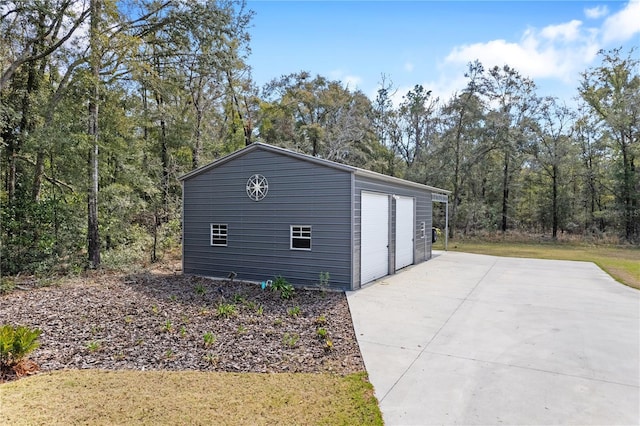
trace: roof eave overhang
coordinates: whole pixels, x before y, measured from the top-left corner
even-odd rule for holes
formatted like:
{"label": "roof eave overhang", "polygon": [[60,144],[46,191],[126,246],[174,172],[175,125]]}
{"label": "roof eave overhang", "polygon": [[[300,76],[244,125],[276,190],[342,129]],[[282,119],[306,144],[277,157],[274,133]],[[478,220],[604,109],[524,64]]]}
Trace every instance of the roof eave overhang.
{"label": "roof eave overhang", "polygon": [[427,191],[440,193],[448,195],[451,194],[451,191],[418,183],[416,182],[409,181],[395,177],[382,174],[375,172],[370,171],[363,169],[355,169],[354,173],[358,176],[365,177],[393,184]]}

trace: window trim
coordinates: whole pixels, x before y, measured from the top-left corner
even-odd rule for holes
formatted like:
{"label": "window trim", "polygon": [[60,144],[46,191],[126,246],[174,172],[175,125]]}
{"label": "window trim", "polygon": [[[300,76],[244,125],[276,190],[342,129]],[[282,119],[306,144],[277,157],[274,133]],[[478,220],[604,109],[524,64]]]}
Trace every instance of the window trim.
{"label": "window trim", "polygon": [[[290,250],[303,251],[312,251],[312,225],[290,225]],[[309,247],[294,247],[294,239],[299,240],[309,241]],[[294,235],[294,229],[296,229],[297,235]],[[306,232],[309,236],[305,236]]]}
{"label": "window trim", "polygon": [[[228,224],[224,223],[210,223],[210,245],[213,247],[226,247],[228,244]],[[214,243],[214,235],[216,240],[220,240],[224,239],[224,244],[218,243]],[[214,234],[214,227],[217,227],[217,232]]]}

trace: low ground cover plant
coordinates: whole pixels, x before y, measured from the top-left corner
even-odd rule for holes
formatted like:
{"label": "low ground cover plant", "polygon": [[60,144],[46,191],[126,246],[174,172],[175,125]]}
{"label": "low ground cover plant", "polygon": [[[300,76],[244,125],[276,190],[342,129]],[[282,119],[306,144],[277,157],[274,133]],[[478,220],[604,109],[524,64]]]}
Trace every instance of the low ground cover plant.
{"label": "low ground cover plant", "polygon": [[34,362],[26,358],[29,354],[39,347],[39,337],[42,330],[19,325],[20,326],[5,324],[0,326],[0,384],[5,378],[13,376],[18,378],[35,373],[39,370],[39,366]]}
{"label": "low ground cover plant", "polygon": [[281,276],[277,276],[273,281],[271,288],[272,291],[279,292],[282,299],[289,299],[293,297],[295,293],[295,289],[286,279]]}
{"label": "low ground cover plant", "polygon": [[38,339],[41,333],[40,329],[34,329],[24,326],[18,326],[7,324],[0,326],[0,366],[5,367],[10,367],[19,363],[30,353],[39,347],[39,343]]}

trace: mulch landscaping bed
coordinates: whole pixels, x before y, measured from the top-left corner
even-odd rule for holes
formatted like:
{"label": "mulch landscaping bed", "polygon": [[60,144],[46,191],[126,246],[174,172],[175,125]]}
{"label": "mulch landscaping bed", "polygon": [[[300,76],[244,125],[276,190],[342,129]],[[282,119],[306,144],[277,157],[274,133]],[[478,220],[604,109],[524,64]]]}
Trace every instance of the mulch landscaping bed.
{"label": "mulch landscaping bed", "polygon": [[[72,280],[56,286],[17,290],[0,297],[0,324],[25,325],[41,329],[40,347],[28,357],[43,371],[63,369],[79,369],[192,370],[238,372],[334,372],[342,375],[365,370],[354,332],[345,293],[297,290],[290,300],[283,300],[278,293],[251,283],[219,281],[193,276],[146,272],[132,275],[96,275],[89,278]],[[0,378],[0,382],[15,379],[15,374],[5,370]]]}

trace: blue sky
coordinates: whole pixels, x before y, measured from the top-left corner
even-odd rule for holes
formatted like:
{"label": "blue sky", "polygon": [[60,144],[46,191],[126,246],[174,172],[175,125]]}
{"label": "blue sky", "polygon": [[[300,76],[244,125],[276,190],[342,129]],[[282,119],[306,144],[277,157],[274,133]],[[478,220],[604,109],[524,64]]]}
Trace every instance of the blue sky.
{"label": "blue sky", "polygon": [[252,29],[251,54],[248,59],[255,82],[261,87],[273,78],[303,70],[340,81],[374,98],[383,72],[397,87],[396,101],[414,85],[419,84],[444,99],[465,85],[464,75],[468,62],[478,59],[487,67],[508,64],[535,81],[540,95],[554,95],[569,101],[576,93],[581,71],[598,64],[597,53],[599,49],[640,46],[640,0],[625,1],[282,1],[248,1],[248,7],[255,12]]}

